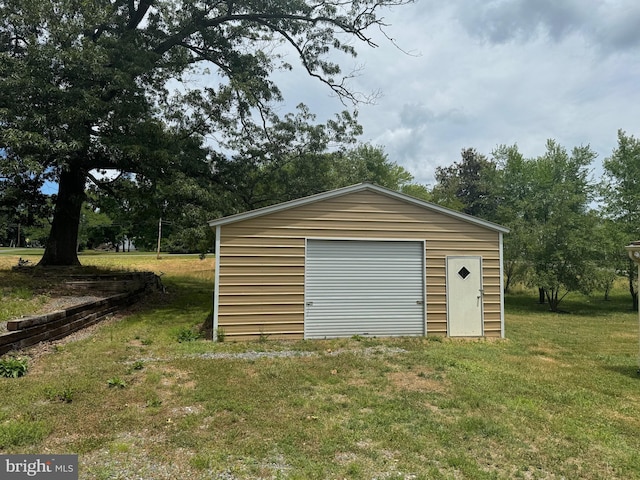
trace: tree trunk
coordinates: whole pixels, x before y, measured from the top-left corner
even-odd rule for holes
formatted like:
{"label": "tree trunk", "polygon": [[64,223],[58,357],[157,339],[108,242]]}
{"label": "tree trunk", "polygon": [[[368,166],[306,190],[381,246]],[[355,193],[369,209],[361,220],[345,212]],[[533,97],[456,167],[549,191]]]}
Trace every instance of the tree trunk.
{"label": "tree trunk", "polygon": [[539,294],[539,299],[538,303],[540,304],[544,304],[545,302],[545,289],[541,287],[538,288]]}
{"label": "tree trunk", "polygon": [[547,298],[549,305],[550,310],[554,312],[557,312],[559,303],[558,298],[558,290],[557,290],[553,288],[551,289],[543,289],[546,293]]}
{"label": "tree trunk", "polygon": [[506,266],[504,271],[505,277],[505,283],[503,286],[503,293],[505,294],[509,293],[512,279],[513,279],[513,271],[515,270],[514,266],[514,262],[506,262],[505,264]]}
{"label": "tree trunk", "polygon": [[72,166],[62,171],[60,177],[59,188],[51,231],[46,245],[44,254],[38,265],[45,266],[67,266],[80,265],[77,255],[77,243],[82,205],[85,199],[85,187],[87,176],[83,169]]}

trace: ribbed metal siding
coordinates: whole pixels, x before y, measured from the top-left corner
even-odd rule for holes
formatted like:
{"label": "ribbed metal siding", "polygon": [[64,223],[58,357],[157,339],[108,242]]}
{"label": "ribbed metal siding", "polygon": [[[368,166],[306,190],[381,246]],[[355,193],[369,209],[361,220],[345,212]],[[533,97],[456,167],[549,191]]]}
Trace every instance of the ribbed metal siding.
{"label": "ribbed metal siding", "polygon": [[357,335],[386,336],[424,335],[424,243],[412,241],[307,240],[305,279],[305,338],[327,338]]}

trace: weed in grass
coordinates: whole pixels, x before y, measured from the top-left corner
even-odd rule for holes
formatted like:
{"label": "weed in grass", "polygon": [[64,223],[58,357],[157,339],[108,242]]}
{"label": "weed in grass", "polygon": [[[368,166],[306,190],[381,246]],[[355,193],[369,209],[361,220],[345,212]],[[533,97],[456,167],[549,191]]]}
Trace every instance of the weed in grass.
{"label": "weed in grass", "polygon": [[137,335],[132,338],[140,342],[140,345],[144,345],[146,346],[151,345],[152,342],[151,339],[145,337],[139,336],[141,335]]}
{"label": "weed in grass", "polygon": [[13,288],[12,295],[13,297],[19,300],[29,300],[33,298],[33,292],[30,288],[24,287],[18,287],[14,289]]}
{"label": "weed in grass", "polygon": [[107,385],[111,388],[119,388],[121,389],[126,387],[127,383],[122,379],[118,377],[112,377],[107,380]]}
{"label": "weed in grass", "polygon": [[216,340],[221,343],[225,341],[225,330],[222,328],[218,328],[216,331]]}
{"label": "weed in grass", "polygon": [[142,360],[138,360],[134,362],[133,363],[127,371],[129,374],[134,372],[135,371],[139,371],[143,369],[144,369],[144,363]]}
{"label": "weed in grass", "polygon": [[75,391],[70,387],[66,386],[61,388],[49,387],[45,390],[45,395],[48,400],[52,402],[72,403]]}
{"label": "weed in grass", "polygon": [[17,378],[23,376],[27,373],[28,369],[28,363],[27,359],[20,358],[16,357],[11,357],[4,359],[0,359],[0,377],[11,378]]}
{"label": "weed in grass", "polygon": [[64,387],[58,394],[58,398],[61,402],[66,403],[71,403],[73,399],[74,394],[74,390],[69,387]]}
{"label": "weed in grass", "polygon": [[198,470],[207,470],[211,468],[215,463],[209,455],[197,454],[190,459],[189,462],[191,466]]}
{"label": "weed in grass", "polygon": [[178,343],[190,342],[195,341],[201,338],[200,333],[192,328],[182,327],[178,332],[176,336]]}
{"label": "weed in grass", "polygon": [[147,400],[146,405],[147,408],[158,408],[163,405],[162,404],[162,400],[160,400],[157,396],[153,396]]}
{"label": "weed in grass", "polygon": [[15,420],[0,424],[0,449],[9,449],[13,447],[22,447],[39,444],[50,432],[50,428],[46,426],[45,422],[41,421]]}
{"label": "weed in grass", "polygon": [[131,451],[131,445],[127,443],[115,441],[116,442],[112,442],[109,446],[109,453],[114,454],[127,453]]}
{"label": "weed in grass", "polygon": [[353,462],[348,465],[348,466],[346,470],[346,474],[347,474],[349,478],[364,478],[365,472],[365,470],[362,464],[357,462]]}

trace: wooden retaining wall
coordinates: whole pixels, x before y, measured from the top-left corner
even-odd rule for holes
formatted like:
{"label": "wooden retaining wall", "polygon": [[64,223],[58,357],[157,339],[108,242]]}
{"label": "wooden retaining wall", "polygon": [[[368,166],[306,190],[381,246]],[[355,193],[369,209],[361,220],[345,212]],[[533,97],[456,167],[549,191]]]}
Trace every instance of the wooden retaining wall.
{"label": "wooden retaining wall", "polygon": [[99,322],[107,316],[134,303],[152,289],[161,285],[157,276],[149,272],[137,273],[105,277],[91,276],[67,282],[71,288],[75,290],[80,289],[119,292],[100,300],[89,302],[46,314],[21,318],[7,322],[8,333],[0,335],[0,355],[34,345],[43,341],[50,341],[62,338],[74,332]]}

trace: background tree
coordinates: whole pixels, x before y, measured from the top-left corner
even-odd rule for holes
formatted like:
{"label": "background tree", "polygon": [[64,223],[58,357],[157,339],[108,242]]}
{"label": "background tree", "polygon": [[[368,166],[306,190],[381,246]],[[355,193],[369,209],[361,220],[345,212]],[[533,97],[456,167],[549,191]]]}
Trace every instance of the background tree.
{"label": "background tree", "polygon": [[216,178],[223,192],[219,210],[222,215],[253,209],[367,181],[396,190],[401,190],[413,181],[411,174],[388,158],[382,147],[363,144],[355,145],[357,136],[362,133],[356,117],[344,112],[323,124],[317,124],[315,116],[302,104],[295,113],[290,113],[281,119],[271,115],[266,126],[243,124],[242,132],[229,132],[228,148],[236,153],[232,156],[218,159],[216,163]]}
{"label": "background tree", "polygon": [[435,173],[436,183],[432,192],[433,200],[441,205],[458,210],[464,213],[488,220],[496,218],[497,199],[496,194],[497,182],[496,166],[494,162],[478,152],[473,148],[466,148],[461,151],[461,160],[448,167],[437,167]]}
{"label": "background tree", "polygon": [[[277,68],[291,68],[278,54],[277,45],[283,45],[298,56],[303,68],[343,98],[354,101],[363,100],[349,88],[338,64],[330,59],[335,51],[354,56],[353,38],[373,47],[366,30],[373,26],[384,27],[378,11],[383,7],[403,4],[405,0],[360,0],[351,2],[280,0],[269,2],[202,2],[195,0],[99,0],[88,2],[65,0],[6,0],[0,4],[0,142],[9,160],[27,171],[46,174],[59,185],[50,237],[41,264],[77,265],[76,244],[86,184],[93,170],[109,170],[148,175],[153,169],[160,170],[172,161],[166,154],[171,137],[179,132],[201,140],[208,134],[222,135],[239,123],[243,129],[252,124],[262,124],[271,103],[281,99],[281,93],[269,76]],[[184,83],[181,94],[171,94],[168,82],[199,72],[206,67],[219,76],[218,85],[191,87]]]}
{"label": "background tree", "polygon": [[354,147],[317,156],[311,161],[302,157],[291,163],[281,172],[282,176],[276,180],[274,188],[282,188],[282,200],[288,200],[364,182],[370,182],[397,191],[404,191],[409,185],[413,185],[413,177],[407,170],[390,160],[383,147],[361,144]]}
{"label": "background tree", "polygon": [[[622,273],[629,275],[629,264],[630,260],[624,248],[627,244],[627,237],[615,222],[609,218],[603,217],[601,212],[592,211],[590,214],[593,227],[591,239],[592,244],[596,246],[597,250],[594,261],[595,267],[594,277],[592,279],[594,286],[603,292],[604,300],[609,300],[609,294],[615,283]],[[634,288],[632,291],[632,299],[638,296],[633,297]]]}
{"label": "background tree", "polygon": [[218,200],[215,179],[215,164],[218,157],[207,149],[202,148],[198,140],[188,136],[176,135],[166,153],[171,159],[160,168],[137,174],[124,174],[113,178],[93,179],[98,186],[90,190],[91,203],[95,210],[107,215],[112,224],[107,231],[117,233],[117,237],[109,241],[117,247],[127,241],[132,242],[139,248],[154,250],[157,246],[159,221],[163,226],[162,233],[163,247],[175,252],[207,251],[204,243],[212,239],[205,222],[216,212]]}
{"label": "background tree", "polygon": [[316,124],[314,115],[304,106],[300,105],[295,113],[287,114],[281,119],[274,115],[267,116],[268,124],[260,125],[243,123],[242,131],[229,131],[227,147],[235,154],[217,159],[215,164],[216,180],[224,194],[221,204],[221,215],[235,213],[305,196],[324,190],[335,182],[333,165],[336,158],[355,141],[355,137],[361,133],[361,128],[353,116],[345,112],[323,124]]}
{"label": "background tree", "polygon": [[593,187],[589,179],[589,167],[596,155],[588,146],[574,148],[571,155],[553,140],[548,140],[546,154],[532,161],[531,193],[528,198],[526,218],[532,229],[532,235],[525,253],[532,263],[531,284],[543,288],[552,311],[557,311],[560,303],[566,294],[571,291],[589,292],[593,286],[589,280],[594,278],[594,260],[597,247],[592,243],[594,223],[588,214],[589,206],[593,198]]}
{"label": "background tree", "polygon": [[552,310],[557,311],[564,296],[571,291],[589,292],[596,288],[608,289],[618,261],[613,252],[613,242],[620,242],[609,234],[610,225],[604,225],[601,218],[591,207],[596,191],[588,170],[596,155],[588,146],[575,148],[570,152],[552,140],[548,140],[545,154],[537,158],[525,158],[519,151],[517,145],[500,145],[493,151],[490,159],[472,149],[462,150],[462,160],[448,167],[438,167],[436,175],[437,182],[431,193],[434,201],[449,207],[509,227],[510,233],[504,237],[504,256],[505,292],[516,282],[524,282],[539,289],[541,303],[548,302]]}
{"label": "background tree", "polygon": [[42,176],[30,173],[21,169],[14,163],[5,158],[0,163],[0,243],[10,245],[25,246],[25,239],[29,237],[28,229],[31,227],[40,228],[44,227],[51,212],[51,204],[42,192],[44,180]]}
{"label": "background tree", "polygon": [[519,152],[517,145],[508,146],[500,145],[491,153],[497,167],[497,187],[495,193],[496,211],[495,222],[510,228],[509,234],[504,237],[503,253],[504,257],[504,275],[505,279],[504,290],[507,293],[513,284],[526,281],[527,275],[530,271],[531,264],[527,256],[530,245],[534,240],[533,219],[529,204],[533,188],[533,175],[535,163],[528,160]]}
{"label": "background tree", "polygon": [[78,250],[93,249],[104,246],[117,248],[121,241],[122,235],[122,230],[107,214],[93,206],[94,202],[91,201],[91,196],[89,196],[90,200],[83,205],[81,216],[78,240]]}
{"label": "background tree", "polygon": [[627,258],[623,246],[640,239],[640,140],[619,129],[617,147],[603,163],[605,175],[601,188],[603,203],[602,209],[605,216],[613,220],[620,238],[619,253],[624,259],[623,266],[620,270],[627,278],[634,309],[638,309],[638,292],[636,286],[637,267],[631,260]]}

